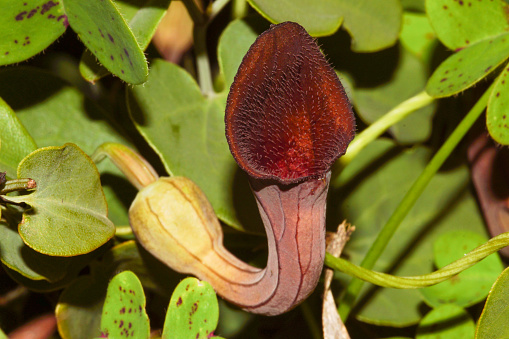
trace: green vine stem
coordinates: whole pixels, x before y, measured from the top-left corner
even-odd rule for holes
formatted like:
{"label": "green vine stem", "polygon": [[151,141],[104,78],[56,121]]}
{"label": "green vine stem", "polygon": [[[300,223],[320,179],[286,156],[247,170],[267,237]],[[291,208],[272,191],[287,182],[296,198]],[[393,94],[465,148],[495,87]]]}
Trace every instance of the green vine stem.
{"label": "green vine stem", "polygon": [[424,91],[423,91],[401,103],[395,107],[356,136],[349,146],[346,154],[339,159],[338,165],[342,168],[346,166],[354,158],[358,155],[360,151],[386,131],[386,130],[406,117],[411,113],[432,103],[435,99],[430,96]]}
{"label": "green vine stem", "polygon": [[1,190],[0,191],[0,195],[4,195],[15,191],[21,191],[25,190],[34,189],[37,187],[36,181],[32,179],[28,178],[24,178],[22,179],[18,179],[10,180],[6,181]]}
{"label": "green vine stem", "polygon": [[209,21],[212,21],[222,10],[230,1],[231,0],[216,0],[208,7],[210,8],[209,15]]}
{"label": "green vine stem", "polygon": [[440,269],[430,274],[408,277],[399,277],[384,273],[374,271],[355,265],[344,259],[335,257],[327,252],[325,259],[325,263],[328,267],[382,287],[386,287],[402,289],[413,289],[426,287],[437,284],[446,280],[471,267],[488,256],[509,245],[509,232],[498,235],[487,242],[471,251],[463,257]]}
{"label": "green vine stem", "polygon": [[[485,109],[490,94],[494,85],[492,84],[481,97],[456,128],[431,160],[406,194],[383,228],[370,248],[361,264],[362,267],[371,270],[397,229],[407,214],[413,206],[435,174],[455,148],[473,124]],[[342,319],[346,320],[363,285],[363,281],[354,277],[347,287],[342,300],[339,304],[338,311]]]}
{"label": "green vine stem", "polygon": [[158,179],[158,175],[151,165],[140,155],[128,147],[124,145],[116,143],[105,143],[99,146],[91,157],[94,163],[99,163],[107,157],[113,162],[115,166],[119,168],[133,186],[140,189],[150,184]]}

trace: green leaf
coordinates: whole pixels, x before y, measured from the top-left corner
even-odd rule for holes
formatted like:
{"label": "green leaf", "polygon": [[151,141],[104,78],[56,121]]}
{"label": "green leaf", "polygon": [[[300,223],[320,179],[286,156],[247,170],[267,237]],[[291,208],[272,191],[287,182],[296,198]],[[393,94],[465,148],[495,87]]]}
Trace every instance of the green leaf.
{"label": "green leaf", "polygon": [[16,170],[19,163],[24,157],[37,148],[35,142],[12,110],[2,98],[0,98],[0,172],[7,172],[7,176],[11,178],[16,178]]}
{"label": "green leaf", "polygon": [[280,23],[286,21],[291,21],[296,22],[303,26],[310,35],[315,36],[323,36],[330,35],[336,32],[341,25],[343,16],[340,10],[341,7],[336,0],[324,0],[317,2],[310,2],[306,0],[283,0],[279,1],[265,0],[248,0],[248,3],[264,17],[272,23]]}
{"label": "green leaf", "polygon": [[150,334],[149,320],[145,310],[146,303],[143,288],[139,280],[133,272],[129,271],[125,271],[116,275],[109,283],[105,302],[103,308],[101,322],[101,337],[106,338],[120,338],[122,337],[149,338]]}
{"label": "green leaf", "polygon": [[426,1],[426,11],[431,24],[434,28],[438,37],[444,45],[454,50],[460,48],[488,39],[493,38],[509,30],[508,13],[509,6],[503,0],[478,1],[436,0],[432,1]]}
{"label": "green leaf", "polygon": [[96,167],[88,156],[76,146],[72,144],[67,144],[61,147],[50,147],[39,149],[28,155],[20,164],[18,168],[18,178],[33,178],[37,183],[37,188],[34,193],[9,198],[14,201],[27,203],[31,208],[23,213],[23,219],[19,226],[19,232],[25,243],[36,251],[46,254],[58,256],[73,256],[88,253],[97,248],[113,237],[115,229],[107,217],[107,206]]}
{"label": "green leaf", "polygon": [[[357,112],[362,119],[369,124],[374,122],[403,101],[415,95],[423,90],[425,86],[427,77],[427,72],[423,63],[416,57],[401,47],[398,64],[390,80],[377,87],[369,88],[357,88],[354,95]],[[388,131],[401,143],[411,143],[422,142],[428,139],[431,132],[432,117],[434,110],[434,105],[430,105],[415,112],[400,122],[391,127]]]}
{"label": "green leaf", "polygon": [[148,80],[143,86],[136,86],[129,91],[128,103],[131,117],[140,132],[160,156],[169,174],[176,176],[185,176],[192,180],[203,190],[219,218],[232,226],[240,228],[240,224],[236,217],[233,204],[232,187],[233,176],[237,167],[229,151],[224,132],[224,115],[226,96],[225,92],[210,100],[203,97],[194,79],[186,72],[176,65],[159,60],[154,60]]}
{"label": "green leaf", "polygon": [[255,25],[251,21],[241,20],[234,20],[228,25],[222,33],[218,45],[218,59],[221,72],[225,78],[226,88],[229,90],[242,60],[247,51],[257,38],[264,30]]}
{"label": "green leaf", "polygon": [[509,57],[509,33],[507,33],[488,40],[483,40],[472,45],[454,54],[440,64],[428,81],[426,89],[429,94],[434,97],[444,97],[456,94],[470,87],[485,77],[490,73],[505,60]]}
{"label": "green leaf", "polygon": [[217,326],[219,315],[219,309],[216,295],[209,283],[190,277],[185,279],[177,286],[172,295],[166,316],[162,337],[164,339],[197,338],[210,338]]}
{"label": "green leaf", "polygon": [[[74,143],[88,154],[92,154],[100,145],[106,142],[114,142],[129,145],[131,144],[114,128],[112,123],[106,119],[107,113],[77,89],[60,78],[45,72],[31,68],[18,67],[0,71],[0,95],[13,109],[21,122],[35,140],[39,147],[52,146],[60,146],[69,142]],[[109,218],[117,225],[128,225],[127,209],[137,192],[123,177],[122,173],[110,161],[103,161],[97,166],[101,174],[101,180],[108,204]]]}
{"label": "green leaf", "polygon": [[[57,257],[40,254],[39,261],[40,261],[39,265],[46,265],[44,266],[54,265],[55,259],[60,259],[62,264],[58,269],[66,272],[60,279],[53,282],[48,282],[47,277],[41,280],[34,280],[12,269],[5,265],[3,268],[11,279],[30,290],[40,293],[46,293],[59,290],[71,284],[83,269],[86,266],[96,257],[104,251],[105,245],[97,250],[84,255],[76,256],[68,258]],[[26,265],[30,265],[35,262],[31,259],[23,256],[22,260],[26,261]],[[52,275],[56,275],[57,271],[51,273]],[[21,252],[26,252],[23,248]],[[29,248],[25,245],[28,250]]]}
{"label": "green leaf", "polygon": [[109,71],[123,80],[131,84],[141,84],[146,80],[148,73],[148,65],[144,54],[137,42],[133,33],[111,0],[95,1],[65,0],[65,10],[67,14],[70,26],[78,35],[87,48],[90,50]]}
{"label": "green leaf", "polygon": [[25,0],[23,1],[6,1],[2,3],[2,14],[0,18],[0,30],[2,34],[0,41],[0,65],[5,65],[20,62],[29,58],[41,52],[63,34],[67,27],[67,19],[63,9],[62,2],[43,0]]}
{"label": "green leaf", "polygon": [[508,112],[509,104],[509,90],[506,82],[509,71],[509,67],[508,64],[497,79],[495,86],[491,94],[488,104],[486,118],[486,124],[490,134],[495,141],[503,145],[509,145],[509,116]]}
{"label": "green leaf", "polygon": [[379,50],[389,47],[397,41],[401,24],[402,7],[398,0],[366,0],[353,2],[348,0],[331,0],[316,2],[310,2],[306,0],[288,1],[256,0],[247,0],[260,14],[273,23],[280,23],[286,21],[293,21],[300,24],[313,36],[329,36],[338,30],[344,18],[344,26],[350,33],[352,37],[352,50],[359,52],[370,52]]}
{"label": "green leaf", "polygon": [[350,34],[352,38],[351,49],[356,52],[372,52],[382,50],[395,44],[398,39],[401,27],[402,15],[402,8],[399,0],[361,0],[357,1],[343,0],[338,0],[336,7],[329,9],[336,11],[344,16],[344,27]]}
{"label": "green leaf", "polygon": [[[344,218],[357,227],[343,251],[350,261],[357,264],[362,260],[380,230],[429,160],[430,152],[422,146],[409,149],[396,148],[394,142],[384,139],[378,139],[366,147],[343,171],[336,181],[331,183],[328,207],[329,222],[338,225]],[[486,236],[486,231],[475,201],[466,189],[469,181],[469,174],[466,168],[460,167],[456,169],[437,174],[399,227],[397,233],[391,240],[374,269],[401,276],[411,276],[434,272],[432,244],[438,236],[451,230],[467,229]],[[375,287],[366,285],[358,307],[357,319],[374,324],[402,327],[417,323],[422,317],[423,298],[418,290],[401,290]],[[346,279],[343,275],[337,273],[337,278]],[[331,215],[337,215],[336,219],[331,219]]]}
{"label": "green leaf", "polygon": [[60,280],[66,275],[68,266],[71,262],[72,258],[66,258],[50,256],[39,253],[27,246],[22,240],[17,230],[17,224],[16,220],[10,220],[8,221],[4,219],[0,221],[0,260],[4,265],[25,277],[34,280],[45,280],[49,282],[54,282]]}
{"label": "green leaf", "polygon": [[498,278],[492,287],[480,318],[477,325],[476,334],[476,338],[509,338],[509,326],[507,326],[507,319],[509,319],[509,294],[506,292],[509,291],[509,268],[506,268]]}
{"label": "green leaf", "polygon": [[[134,3],[130,3],[121,1],[116,1],[117,6],[120,13],[129,26],[142,50],[145,50],[149,44],[154,34],[159,23],[164,16],[169,6],[171,0],[139,0]],[[93,83],[109,73],[104,67],[96,62],[96,58],[88,49],[82,56],[79,67],[81,73],[84,79]]]}
{"label": "green leaf", "polygon": [[409,12],[405,12],[403,15],[403,23],[400,38],[401,44],[409,51],[425,63],[429,61],[432,56],[432,53],[437,43],[436,35],[427,18],[424,14]]}
{"label": "green leaf", "polygon": [[469,314],[462,308],[458,306],[450,304],[446,304],[434,309],[425,316],[418,326],[417,331],[416,339],[451,339],[460,338],[465,339],[474,338],[474,334],[475,326],[473,321]]}
{"label": "green leaf", "polygon": [[[425,288],[419,290],[425,298],[426,303],[433,307],[437,307],[446,303],[452,303],[462,307],[468,307],[477,303],[485,299],[489,292],[491,286],[503,269],[502,263],[498,255],[494,254],[454,277],[439,284]],[[434,244],[434,255],[437,268],[441,268],[460,258],[471,250],[487,241],[487,238],[470,231],[452,231],[444,234],[437,239]]]}

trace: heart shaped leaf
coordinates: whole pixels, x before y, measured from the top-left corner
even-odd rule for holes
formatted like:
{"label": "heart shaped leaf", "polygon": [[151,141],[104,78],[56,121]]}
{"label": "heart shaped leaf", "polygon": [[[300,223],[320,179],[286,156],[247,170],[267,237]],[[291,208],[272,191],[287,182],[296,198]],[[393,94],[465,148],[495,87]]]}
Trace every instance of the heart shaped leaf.
{"label": "heart shaped leaf", "polygon": [[28,155],[20,164],[18,168],[18,178],[33,178],[37,183],[37,189],[34,193],[9,198],[14,201],[27,203],[31,208],[24,212],[22,221],[19,226],[19,232],[25,243],[36,251],[46,254],[57,256],[74,256],[90,252],[100,246],[113,237],[115,230],[114,226],[107,216],[107,206],[100,182],[99,175],[95,166],[89,157],[74,144],[67,144],[61,147],[48,147],[39,149]]}
{"label": "heart shaped leaf", "polygon": [[161,157],[167,171],[172,175],[189,177],[203,190],[220,218],[228,224],[240,227],[234,211],[232,192],[226,187],[231,187],[233,174],[237,167],[229,151],[224,132],[224,115],[226,96],[222,94],[212,99],[205,98],[192,77],[178,66],[161,60],[155,60],[152,64],[148,82],[142,86],[136,86],[130,90],[128,101],[131,118],[140,132]]}

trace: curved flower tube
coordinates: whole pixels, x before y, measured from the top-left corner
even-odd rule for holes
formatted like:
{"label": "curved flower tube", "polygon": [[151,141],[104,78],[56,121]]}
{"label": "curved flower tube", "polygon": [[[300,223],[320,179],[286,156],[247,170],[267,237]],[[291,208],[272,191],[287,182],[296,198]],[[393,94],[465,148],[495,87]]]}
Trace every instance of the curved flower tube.
{"label": "curved flower tube", "polygon": [[233,156],[239,165],[248,175],[267,235],[269,251],[267,265],[264,269],[255,268],[239,260],[224,248],[221,227],[203,193],[190,180],[183,178],[162,178],[141,190],[130,209],[130,221],[137,238],[148,251],[177,271],[193,274],[210,283],[222,297],[250,312],[268,315],[277,315],[292,309],[307,297],[315,288],[323,267],[325,251],[325,221],[326,201],[331,166],[346,150],[347,145],[354,138],[355,122],[350,103],[340,82],[313,40],[302,27],[295,23],[288,22],[275,25],[258,37],[244,58],[229,92],[225,118],[227,140]]}

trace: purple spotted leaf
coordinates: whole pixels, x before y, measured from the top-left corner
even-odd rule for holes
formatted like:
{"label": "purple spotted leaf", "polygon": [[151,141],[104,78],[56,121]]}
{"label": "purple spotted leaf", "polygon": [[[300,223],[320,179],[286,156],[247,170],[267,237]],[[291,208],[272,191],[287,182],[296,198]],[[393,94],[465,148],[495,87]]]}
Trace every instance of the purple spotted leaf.
{"label": "purple spotted leaf", "polygon": [[509,114],[508,110],[509,106],[509,64],[506,64],[505,68],[498,78],[488,103],[486,118],[486,124],[491,137],[497,142],[502,145],[509,145]]}
{"label": "purple spotted leaf", "polygon": [[480,41],[454,54],[440,64],[428,81],[426,89],[429,94],[434,97],[447,97],[458,93],[470,87],[484,78],[493,71],[503,62],[509,57],[509,33],[505,33],[494,38]]}
{"label": "purple spotted leaf", "polygon": [[64,33],[68,25],[66,16],[63,9],[62,0],[21,0],[19,1],[2,1],[1,6],[0,25],[1,36],[0,43],[0,65],[5,65],[23,61],[41,52],[56,40],[60,36]]}
{"label": "purple spotted leaf", "polygon": [[[138,0],[134,2],[130,1],[116,1],[115,3],[123,17],[126,21],[131,29],[138,43],[143,50],[147,48],[154,34],[159,23],[165,14],[171,0]],[[107,69],[96,61],[96,57],[88,50],[83,53],[79,66],[81,74],[85,80],[93,83],[110,73]]]}
{"label": "purple spotted leaf", "polygon": [[136,39],[133,33],[111,0],[90,1],[70,0],[65,0],[65,8],[71,28],[76,32],[84,44],[95,56],[104,67],[124,81],[133,84],[141,84],[146,80],[148,73],[148,66],[145,56]]}
{"label": "purple spotted leaf", "polygon": [[492,0],[488,1],[476,0],[435,0],[433,1],[426,1],[426,11],[428,18],[438,37],[444,45],[453,50],[466,47],[477,42],[495,37],[506,32],[509,28],[509,22],[507,16],[509,6],[504,0]]}
{"label": "purple spotted leaf", "polygon": [[174,291],[172,295],[166,316],[162,337],[164,339],[194,338],[199,339],[203,339],[215,337],[213,333],[217,326],[219,314],[219,309],[216,295],[210,284],[195,278],[189,277],[180,282]]}
{"label": "purple spotted leaf", "polygon": [[150,332],[149,320],[145,310],[146,301],[142,286],[136,275],[130,271],[125,271],[116,275],[109,284],[106,299],[103,308],[101,323],[101,338],[149,338]]}

